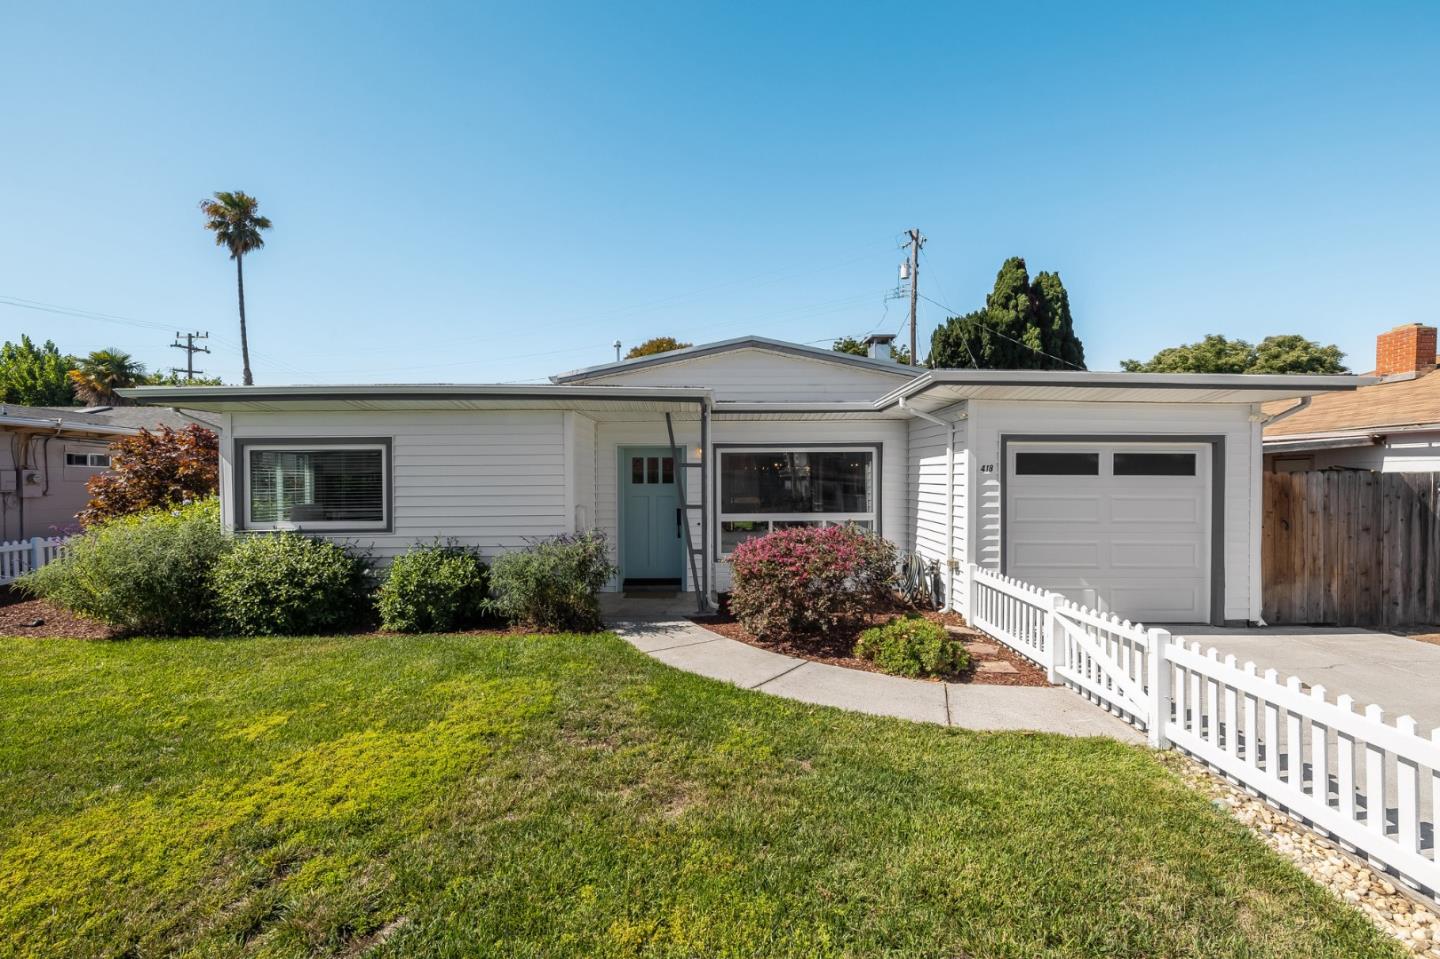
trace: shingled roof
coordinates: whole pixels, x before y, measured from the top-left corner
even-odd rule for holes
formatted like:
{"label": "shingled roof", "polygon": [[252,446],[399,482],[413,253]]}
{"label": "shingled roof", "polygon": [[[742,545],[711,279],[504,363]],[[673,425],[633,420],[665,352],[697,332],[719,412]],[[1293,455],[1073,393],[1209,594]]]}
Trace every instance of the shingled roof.
{"label": "shingled roof", "polygon": [[[1388,378],[1379,383],[1348,392],[1315,396],[1308,407],[1267,427],[1265,440],[1346,433],[1382,433],[1428,426],[1440,427],[1440,371],[1432,369],[1414,374]],[[1265,405],[1266,413],[1278,412],[1294,405],[1291,401]]]}

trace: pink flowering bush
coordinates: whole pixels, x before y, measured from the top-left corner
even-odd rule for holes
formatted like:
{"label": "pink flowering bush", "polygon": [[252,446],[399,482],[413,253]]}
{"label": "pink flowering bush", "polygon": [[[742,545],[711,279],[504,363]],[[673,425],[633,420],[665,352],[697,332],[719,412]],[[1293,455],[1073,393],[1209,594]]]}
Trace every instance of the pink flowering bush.
{"label": "pink flowering bush", "polygon": [[890,597],[894,582],[896,557],[893,545],[874,533],[855,526],[791,527],[740,543],[732,554],[733,585],[729,603],[731,612],[756,637],[774,639],[798,635],[812,635],[856,619]]}

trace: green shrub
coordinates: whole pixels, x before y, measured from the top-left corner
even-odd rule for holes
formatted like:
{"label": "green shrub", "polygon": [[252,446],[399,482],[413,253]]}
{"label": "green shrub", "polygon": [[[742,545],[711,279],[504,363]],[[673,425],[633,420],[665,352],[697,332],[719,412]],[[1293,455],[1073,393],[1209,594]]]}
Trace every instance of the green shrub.
{"label": "green shrub", "polygon": [[377,596],[377,604],[383,629],[400,632],[441,632],[469,625],[481,616],[487,606],[488,570],[477,552],[457,545],[437,544],[416,547],[393,561]]}
{"label": "green shrub", "polygon": [[98,523],[71,539],[63,557],[22,578],[17,584],[22,590],[126,632],[171,635],[204,633],[214,625],[210,577],[215,564],[231,549],[231,540],[221,528],[218,499],[210,498],[176,508],[154,510]]}
{"label": "green shrub", "polygon": [[357,624],[370,614],[368,564],[333,542],[288,532],[243,536],[215,567],[212,581],[220,627],[227,632],[242,635],[298,635],[313,634]]}
{"label": "green shrub", "polygon": [[873,662],[883,672],[907,677],[952,675],[969,668],[970,658],[962,643],[950,635],[943,626],[915,615],[906,615],[882,626],[865,630],[858,639],[854,651],[856,657]]}
{"label": "green shrub", "polygon": [[512,622],[541,629],[583,631],[595,630],[601,625],[597,592],[617,570],[608,560],[605,536],[597,531],[563,536],[534,543],[525,550],[504,554],[494,561],[490,574],[491,584],[498,595],[492,606]]}

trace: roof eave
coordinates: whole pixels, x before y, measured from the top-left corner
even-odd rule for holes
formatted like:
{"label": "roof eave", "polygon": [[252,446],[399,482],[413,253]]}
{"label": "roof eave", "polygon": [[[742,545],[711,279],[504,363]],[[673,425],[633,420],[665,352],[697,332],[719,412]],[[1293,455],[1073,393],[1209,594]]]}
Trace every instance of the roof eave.
{"label": "roof eave", "polygon": [[[939,369],[931,370],[881,397],[876,404],[878,408],[887,408],[902,399],[914,397],[936,386],[953,385],[984,387],[1105,388],[1162,391],[1183,389],[1270,392],[1293,390],[1292,396],[1310,395],[1315,393],[1351,391],[1374,382],[1372,377],[1344,375],[1230,374],[1156,374],[1146,373]],[[1286,398],[1273,396],[1268,399]]]}

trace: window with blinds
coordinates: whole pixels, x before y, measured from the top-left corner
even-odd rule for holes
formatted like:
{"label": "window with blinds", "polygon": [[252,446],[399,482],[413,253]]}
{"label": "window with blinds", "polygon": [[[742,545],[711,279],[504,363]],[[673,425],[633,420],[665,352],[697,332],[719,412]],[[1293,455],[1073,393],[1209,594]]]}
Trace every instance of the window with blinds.
{"label": "window with blinds", "polygon": [[251,447],[246,449],[248,485],[246,527],[263,528],[293,524],[301,528],[380,528],[386,525],[385,450],[379,446],[339,446],[308,449],[289,447]]}

